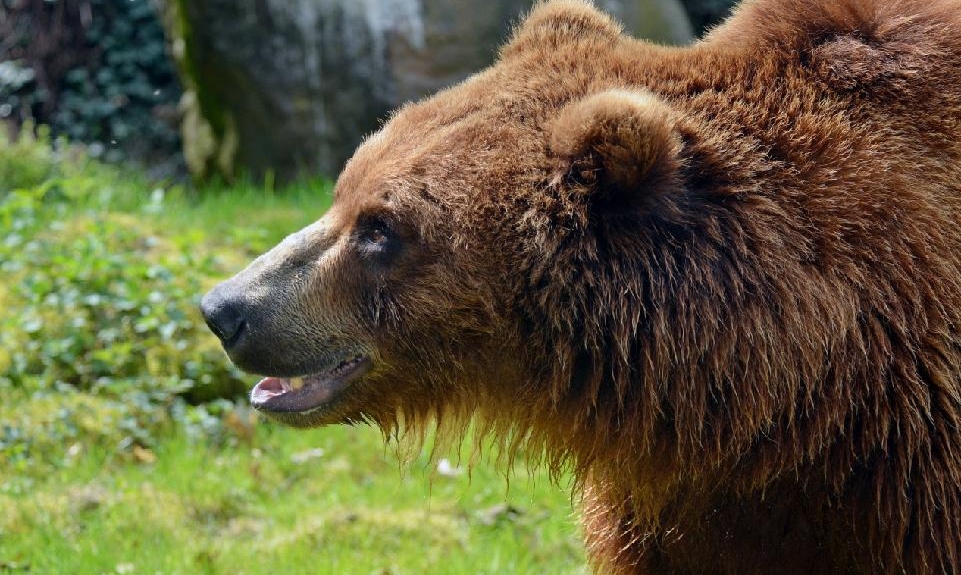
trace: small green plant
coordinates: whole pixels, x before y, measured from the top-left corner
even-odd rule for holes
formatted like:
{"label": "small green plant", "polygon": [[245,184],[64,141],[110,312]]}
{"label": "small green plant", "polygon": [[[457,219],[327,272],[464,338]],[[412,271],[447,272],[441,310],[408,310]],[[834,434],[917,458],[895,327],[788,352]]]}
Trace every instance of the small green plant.
{"label": "small green plant", "polygon": [[18,138],[14,141],[10,140],[5,130],[0,129],[0,198],[13,190],[33,188],[40,186],[54,175],[56,153],[50,138],[50,129],[42,126],[34,135],[32,123],[28,122],[23,127]]}

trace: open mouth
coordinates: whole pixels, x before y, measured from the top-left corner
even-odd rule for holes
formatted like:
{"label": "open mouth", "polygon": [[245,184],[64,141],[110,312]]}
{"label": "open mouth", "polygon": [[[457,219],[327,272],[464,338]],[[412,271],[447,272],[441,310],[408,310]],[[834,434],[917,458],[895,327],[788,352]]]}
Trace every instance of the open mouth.
{"label": "open mouth", "polygon": [[341,362],[331,369],[312,375],[291,378],[265,377],[251,390],[250,399],[251,403],[256,409],[267,412],[305,413],[328,406],[348,384],[368,371],[372,364],[368,357],[359,355]]}

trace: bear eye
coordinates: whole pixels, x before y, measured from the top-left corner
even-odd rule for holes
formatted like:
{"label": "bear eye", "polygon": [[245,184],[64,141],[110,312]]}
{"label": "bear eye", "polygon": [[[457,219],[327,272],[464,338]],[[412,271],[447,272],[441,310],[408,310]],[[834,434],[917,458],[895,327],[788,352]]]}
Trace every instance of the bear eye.
{"label": "bear eye", "polygon": [[370,230],[365,234],[365,240],[373,244],[378,245],[382,245],[386,243],[388,239],[387,232],[383,229],[378,227]]}
{"label": "bear eye", "polygon": [[364,223],[361,238],[365,244],[373,248],[382,248],[387,244],[390,239],[390,231],[388,225],[382,220],[378,218],[371,218]]}

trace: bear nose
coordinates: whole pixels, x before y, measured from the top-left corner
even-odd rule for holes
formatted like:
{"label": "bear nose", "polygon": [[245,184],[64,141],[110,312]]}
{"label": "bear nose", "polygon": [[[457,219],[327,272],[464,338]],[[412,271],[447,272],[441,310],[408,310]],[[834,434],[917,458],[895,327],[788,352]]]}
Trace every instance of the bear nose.
{"label": "bear nose", "polygon": [[225,349],[229,349],[238,339],[246,324],[239,299],[231,297],[219,286],[204,296],[201,302],[201,311],[208,326],[211,330],[221,341]]}

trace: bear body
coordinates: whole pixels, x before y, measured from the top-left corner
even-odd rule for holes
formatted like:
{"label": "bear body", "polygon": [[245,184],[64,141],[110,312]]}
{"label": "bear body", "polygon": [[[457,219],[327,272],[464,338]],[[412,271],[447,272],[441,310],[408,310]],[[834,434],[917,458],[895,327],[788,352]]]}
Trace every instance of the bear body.
{"label": "bear body", "polygon": [[625,37],[616,24],[584,2],[563,0],[537,6],[489,69],[427,100],[406,106],[361,146],[338,180],[333,207],[320,221],[293,235],[205,297],[202,310],[236,364],[266,377],[252,390],[253,405],[286,423],[302,426],[369,420],[393,434],[434,421],[455,435],[473,421],[478,432],[541,453],[551,469],[571,469],[578,480],[588,552],[598,572],[616,574],[961,574],[961,111],[961,3],[956,0],[754,0],[743,4],[729,21],[689,48],[660,47]]}

